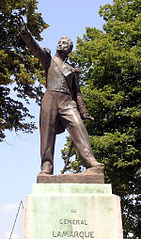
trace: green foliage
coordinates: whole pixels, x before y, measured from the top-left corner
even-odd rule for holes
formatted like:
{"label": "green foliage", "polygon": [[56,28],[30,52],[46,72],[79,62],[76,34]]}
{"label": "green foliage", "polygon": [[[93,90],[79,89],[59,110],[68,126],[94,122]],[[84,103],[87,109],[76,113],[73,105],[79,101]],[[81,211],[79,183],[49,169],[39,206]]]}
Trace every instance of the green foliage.
{"label": "green foliage", "polygon": [[[41,83],[44,83],[43,71],[42,71],[37,58],[33,57],[33,56],[24,43],[20,37],[18,29],[16,25],[16,17],[19,15],[23,15],[27,17],[28,22],[28,26],[30,30],[37,40],[42,40],[40,33],[48,26],[43,20],[40,13],[36,13],[37,5],[37,0],[4,0],[0,2],[0,32],[1,36],[0,41],[0,58],[1,62],[0,71],[0,142],[5,138],[5,130],[10,130],[15,129],[15,131],[21,130],[24,132],[31,132],[36,127],[32,121],[27,124],[27,116],[30,121],[34,117],[30,115],[30,114],[23,100],[29,104],[29,99],[35,99],[36,103],[40,101],[40,98],[42,94],[42,88]],[[15,97],[12,97],[12,92],[14,92]],[[41,82],[37,84],[39,78]]]}
{"label": "green foliage", "polygon": [[[100,8],[100,14],[107,23],[103,26],[104,31],[99,30],[87,27],[86,32],[82,39],[78,38],[76,51],[71,54],[70,60],[74,65],[77,64],[82,68],[81,81],[81,88],[86,105],[89,112],[95,119],[95,123],[85,122],[90,138],[94,154],[98,161],[103,162],[106,168],[105,173],[105,179],[107,183],[112,183],[113,192],[121,197],[123,215],[124,233],[124,238],[141,238],[141,230],[140,226],[141,222],[141,122],[141,80],[140,76],[141,72],[140,68],[141,58],[140,50],[141,20],[140,1],[136,0],[114,0],[112,5],[106,5]],[[71,161],[67,169],[75,172],[81,168],[82,163],[75,151],[71,154],[76,157],[75,169]],[[65,150],[69,150],[66,145]],[[132,237],[130,233],[134,233]]]}

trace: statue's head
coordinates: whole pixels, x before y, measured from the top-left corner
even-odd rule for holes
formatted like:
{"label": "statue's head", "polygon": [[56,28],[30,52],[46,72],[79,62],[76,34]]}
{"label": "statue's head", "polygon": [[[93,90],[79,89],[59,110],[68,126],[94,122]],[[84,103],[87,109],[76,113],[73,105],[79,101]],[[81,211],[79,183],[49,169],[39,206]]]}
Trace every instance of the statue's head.
{"label": "statue's head", "polygon": [[66,54],[67,55],[71,52],[73,47],[73,43],[69,37],[65,36],[63,36],[58,42],[56,50],[58,52],[62,52]]}

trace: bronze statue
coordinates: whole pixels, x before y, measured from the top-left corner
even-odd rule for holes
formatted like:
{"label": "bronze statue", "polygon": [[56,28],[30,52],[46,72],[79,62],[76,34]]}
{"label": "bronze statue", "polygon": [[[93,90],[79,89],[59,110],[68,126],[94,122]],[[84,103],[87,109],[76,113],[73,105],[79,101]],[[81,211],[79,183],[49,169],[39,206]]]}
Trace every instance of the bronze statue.
{"label": "bronze statue", "polygon": [[40,115],[40,125],[41,147],[41,173],[53,174],[53,160],[55,140],[56,134],[62,133],[66,128],[69,132],[72,138],[74,144],[79,154],[83,161],[84,166],[87,168],[103,165],[98,163],[93,155],[93,154],[89,140],[88,134],[82,120],[83,119],[95,120],[88,113],[84,105],[84,102],[80,91],[79,82],[79,78],[80,68],[74,68],[69,64],[67,63],[68,55],[72,51],[73,45],[72,41],[67,37],[65,36],[60,39],[57,45],[56,54],[52,57],[49,49],[40,47],[36,41],[35,41],[22,18],[20,16],[18,19],[18,24],[20,31],[21,36],[24,41],[30,49],[35,56],[39,58],[45,70],[46,76],[47,91],[46,91],[42,100]]}

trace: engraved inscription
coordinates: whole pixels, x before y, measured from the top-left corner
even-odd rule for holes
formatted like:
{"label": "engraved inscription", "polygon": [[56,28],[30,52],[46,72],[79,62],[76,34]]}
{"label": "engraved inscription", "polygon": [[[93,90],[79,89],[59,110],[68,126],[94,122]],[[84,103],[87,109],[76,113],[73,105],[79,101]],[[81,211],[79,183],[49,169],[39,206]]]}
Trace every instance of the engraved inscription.
{"label": "engraved inscription", "polygon": [[[76,219],[70,218],[72,219],[65,218],[60,218],[58,221],[59,226],[60,224],[60,229],[62,230],[54,231],[53,229],[52,233],[52,237],[55,238],[60,238],[64,239],[69,238],[78,238],[82,239],[95,238],[94,233],[91,229],[87,230],[88,226],[88,224],[87,220],[82,218],[83,219]],[[69,212],[74,213],[75,216],[75,218],[77,214],[75,214],[78,211],[74,208],[69,210],[71,211]],[[71,227],[70,227],[67,226],[72,225]],[[65,231],[66,226],[68,227],[67,228]],[[68,228],[69,228],[71,229],[69,231]]]}
{"label": "engraved inscription", "polygon": [[55,237],[63,237],[61,238],[66,237],[71,237],[84,239],[87,238],[94,238],[94,232],[92,231],[60,231],[56,232],[52,231],[52,236]]}
{"label": "engraved inscription", "polygon": [[76,213],[76,209],[71,209],[71,213]]}
{"label": "engraved inscription", "polygon": [[74,220],[66,219],[60,219],[59,222],[59,224],[66,224],[79,225],[88,225],[86,220],[76,220],[72,219]]}

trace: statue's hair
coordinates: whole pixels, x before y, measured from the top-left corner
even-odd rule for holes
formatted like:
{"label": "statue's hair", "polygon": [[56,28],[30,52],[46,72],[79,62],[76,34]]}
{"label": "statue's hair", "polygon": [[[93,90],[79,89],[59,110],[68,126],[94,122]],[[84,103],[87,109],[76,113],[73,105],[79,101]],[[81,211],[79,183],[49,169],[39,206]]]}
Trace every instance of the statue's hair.
{"label": "statue's hair", "polygon": [[72,51],[73,46],[73,42],[72,41],[69,37],[65,36],[61,37],[60,41],[62,39],[66,39],[69,43],[71,49]]}

